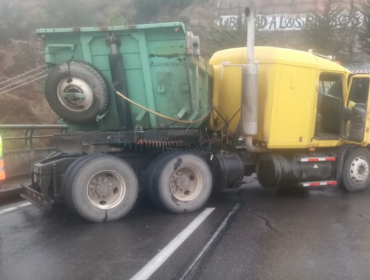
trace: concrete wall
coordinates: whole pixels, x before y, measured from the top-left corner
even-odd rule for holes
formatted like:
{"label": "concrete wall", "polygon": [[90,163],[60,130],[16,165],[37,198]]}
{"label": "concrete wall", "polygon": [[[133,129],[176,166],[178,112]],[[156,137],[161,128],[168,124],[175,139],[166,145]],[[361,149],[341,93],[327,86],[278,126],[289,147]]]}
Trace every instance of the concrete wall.
{"label": "concrete wall", "polygon": [[[305,51],[310,47],[305,44],[301,30],[308,19],[312,19],[311,13],[322,11],[324,0],[197,0],[195,3],[186,9],[180,14],[180,18],[188,19],[187,28],[201,37],[201,51],[202,55],[209,59],[212,54],[206,52],[207,46],[206,40],[213,24],[220,24],[228,26],[232,28],[238,15],[243,14],[245,7],[250,6],[257,14],[256,25],[260,27],[265,33],[269,46],[281,47],[301,50]],[[356,53],[352,58],[352,63],[357,63],[370,62],[370,57],[357,48]],[[336,19],[336,23],[343,24],[348,17],[347,12],[345,12]],[[332,0],[338,3],[344,4],[348,4],[351,0]],[[355,0],[355,3],[365,2],[368,0]],[[360,15],[360,26],[363,18]]]}
{"label": "concrete wall", "polygon": [[[324,0],[218,0],[214,1],[218,7],[219,11],[236,11],[240,7],[252,6],[258,13],[264,14],[287,13],[301,13],[318,12],[323,9],[323,4]],[[345,3],[349,4],[350,0],[334,0],[334,2],[341,3]],[[368,0],[355,0],[356,3],[366,2]]]}

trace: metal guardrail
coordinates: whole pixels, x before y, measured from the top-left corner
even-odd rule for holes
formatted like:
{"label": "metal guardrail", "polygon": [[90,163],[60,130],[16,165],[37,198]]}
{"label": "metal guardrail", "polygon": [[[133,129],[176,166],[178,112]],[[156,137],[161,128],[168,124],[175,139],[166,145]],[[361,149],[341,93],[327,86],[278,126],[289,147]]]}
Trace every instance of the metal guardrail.
{"label": "metal guardrail", "polygon": [[32,148],[33,146],[33,140],[35,139],[50,138],[54,135],[39,135],[35,136],[34,134],[35,130],[54,129],[60,129],[61,133],[65,133],[68,129],[68,126],[64,125],[51,125],[47,124],[37,125],[27,125],[19,124],[21,125],[15,124],[16,125],[8,124],[10,125],[6,124],[4,125],[0,125],[0,131],[9,130],[25,130],[25,136],[23,137],[2,137],[3,141],[20,140],[25,140],[25,147],[28,148]]}

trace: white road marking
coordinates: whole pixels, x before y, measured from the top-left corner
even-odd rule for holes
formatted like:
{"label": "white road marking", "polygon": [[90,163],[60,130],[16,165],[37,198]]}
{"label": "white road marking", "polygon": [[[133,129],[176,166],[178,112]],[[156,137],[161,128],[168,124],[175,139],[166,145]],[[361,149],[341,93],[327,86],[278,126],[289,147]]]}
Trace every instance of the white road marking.
{"label": "white road marking", "polygon": [[207,208],[201,213],[181,232],[159,253],[150,261],[137,273],[129,280],[145,280],[149,278],[176,250],[203,222],[216,208]]}
{"label": "white road marking", "polygon": [[1,210],[0,211],[0,215],[2,215],[10,212],[15,211],[22,208],[27,207],[33,204],[29,202],[25,202],[20,204],[19,204],[15,206],[11,207]]}
{"label": "white road marking", "polygon": [[220,236],[225,229],[229,222],[232,216],[234,216],[240,208],[241,204],[237,203],[232,209],[224,219],[211,238],[203,248],[202,250],[194,260],[181,278],[178,278],[181,280],[194,279],[194,275],[200,263],[202,258],[206,255],[207,252],[214,243]]}

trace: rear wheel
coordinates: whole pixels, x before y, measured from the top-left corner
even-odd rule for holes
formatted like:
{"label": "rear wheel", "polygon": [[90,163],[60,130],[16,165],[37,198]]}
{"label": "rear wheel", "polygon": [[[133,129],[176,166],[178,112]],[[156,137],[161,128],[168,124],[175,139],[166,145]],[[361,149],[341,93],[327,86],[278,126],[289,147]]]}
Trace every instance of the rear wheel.
{"label": "rear wheel", "polygon": [[341,183],[341,188],[348,192],[353,192],[360,191],[365,189],[369,187],[370,181],[370,151],[365,148],[360,147],[351,151],[348,156],[345,162],[342,175],[343,179]]}
{"label": "rear wheel", "polygon": [[64,187],[65,200],[68,206],[84,218],[93,222],[102,222],[118,220],[124,216],[131,210],[135,203],[138,195],[138,183],[136,175],[130,166],[120,158],[108,155],[93,155],[79,159],[77,163],[73,165],[73,170],[68,171]]}
{"label": "rear wheel", "polygon": [[173,157],[175,153],[166,153],[157,157],[151,162],[147,168],[145,176],[145,185],[144,192],[156,206],[161,207],[163,207],[162,206],[159,201],[155,185],[154,183],[156,175],[157,177],[158,175],[158,169],[157,171],[158,164],[160,164]]}
{"label": "rear wheel", "polygon": [[176,213],[190,212],[195,211],[202,207],[209,198],[212,188],[212,178],[211,171],[207,163],[200,157],[194,154],[186,153],[175,153],[159,158],[149,171],[148,177],[150,181],[148,185],[150,197],[158,204],[170,211]]}

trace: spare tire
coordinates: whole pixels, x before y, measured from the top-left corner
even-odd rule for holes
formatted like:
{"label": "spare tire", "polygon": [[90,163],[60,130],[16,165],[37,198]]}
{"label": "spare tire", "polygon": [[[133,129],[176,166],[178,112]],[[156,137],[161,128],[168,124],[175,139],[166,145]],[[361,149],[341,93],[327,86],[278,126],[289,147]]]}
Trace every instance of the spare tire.
{"label": "spare tire", "polygon": [[45,93],[47,101],[56,114],[68,122],[75,123],[84,123],[95,120],[97,116],[105,113],[108,107],[109,95],[107,86],[101,74],[93,66],[83,62],[75,61],[70,61],[65,63],[58,65],[51,70],[46,79],[45,86]]}

